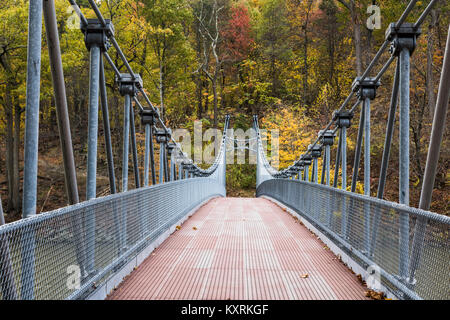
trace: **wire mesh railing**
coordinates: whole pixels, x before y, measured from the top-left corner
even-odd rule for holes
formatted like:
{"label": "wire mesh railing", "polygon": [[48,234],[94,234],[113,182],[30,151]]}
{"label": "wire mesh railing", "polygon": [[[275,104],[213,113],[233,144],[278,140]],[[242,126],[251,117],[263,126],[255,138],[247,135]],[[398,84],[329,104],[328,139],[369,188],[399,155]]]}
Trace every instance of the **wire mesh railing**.
{"label": "wire mesh railing", "polygon": [[216,179],[206,178],[193,178],[137,189],[124,193],[106,196],[11,223],[0,227],[0,299],[76,299],[85,297],[178,221],[199,204],[213,196],[225,196],[225,186]]}
{"label": "wire mesh railing", "polygon": [[[450,218],[445,216],[418,209],[317,184],[304,181],[284,179],[271,179],[263,182],[257,189],[257,196],[268,196],[279,201],[293,209],[316,227],[360,265],[365,269],[371,266],[374,270],[379,269],[380,283],[399,299],[450,299]],[[424,242],[421,254],[417,256],[412,250],[415,226],[423,220],[427,221],[424,230]],[[401,229],[406,225],[408,226],[406,248]],[[405,218],[410,223],[404,224]]]}

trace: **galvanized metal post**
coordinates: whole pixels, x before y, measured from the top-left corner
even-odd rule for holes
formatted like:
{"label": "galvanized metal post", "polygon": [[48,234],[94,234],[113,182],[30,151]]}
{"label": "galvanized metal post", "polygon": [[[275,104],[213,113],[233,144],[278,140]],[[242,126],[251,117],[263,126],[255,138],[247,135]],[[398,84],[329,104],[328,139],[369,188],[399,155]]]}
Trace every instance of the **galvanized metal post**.
{"label": "galvanized metal post", "polygon": [[326,145],[325,150],[325,163],[326,181],[326,185],[330,186],[330,159],[331,155],[330,154],[330,150],[331,146],[330,145]]}
{"label": "galvanized metal post", "polygon": [[129,143],[130,119],[131,97],[127,93],[124,97],[124,108],[123,131],[123,144],[122,167],[122,192],[126,192],[128,189],[128,172],[129,150]]}
{"label": "galvanized metal post", "polygon": [[[37,179],[38,159],[39,110],[40,92],[41,47],[42,23],[42,0],[38,0],[29,2],[28,35],[27,70],[26,99],[25,139],[24,154],[24,171],[22,217],[27,218],[36,214]],[[35,265],[34,260],[35,245],[34,230],[30,230],[22,235],[22,268],[23,272],[21,277],[22,287],[21,293],[22,299],[34,299],[34,269]]]}
{"label": "galvanized metal post", "polygon": [[[88,200],[96,198],[97,143],[98,139],[98,118],[99,96],[100,54],[101,56],[100,47],[97,45],[92,45],[90,49],[90,77],[89,100],[88,134],[87,170],[86,199]],[[87,272],[90,273],[95,272],[95,214],[88,214],[86,218],[86,231],[87,253]]]}
{"label": "galvanized metal post", "polygon": [[318,159],[319,158],[315,157],[313,159],[313,177],[314,181],[312,182],[318,183]]}
{"label": "galvanized metal post", "polygon": [[341,186],[342,190],[346,190],[347,186],[347,154],[346,150],[347,146],[347,128],[348,127],[344,126],[341,129],[341,134],[342,138],[341,145],[341,153],[342,161],[341,159],[342,167],[342,171],[341,175],[342,177],[342,184]]}
{"label": "galvanized metal post", "polygon": [[159,166],[159,182],[160,184],[164,182],[163,178],[164,174],[164,167],[165,161],[164,157],[165,151],[165,147],[164,143],[160,143]]}
{"label": "galvanized metal post", "polygon": [[[397,59],[396,73],[395,71],[392,94],[391,95],[390,108],[389,112],[385,138],[380,175],[377,193],[377,198],[382,199],[384,194],[384,190],[390,154],[393,133],[394,129],[395,117],[397,107],[399,86],[399,68],[400,66]],[[381,213],[376,209],[372,229],[372,234],[370,243],[369,256],[372,256],[376,245],[378,230],[381,217]]]}
{"label": "galvanized metal post", "polygon": [[131,142],[133,161],[133,165],[135,181],[135,186],[136,188],[140,188],[140,179],[139,170],[138,159],[136,142],[135,123],[134,114],[134,110],[132,106],[130,108],[130,128]]}
{"label": "galvanized metal post", "polygon": [[150,132],[151,128],[150,124],[146,124],[145,127],[145,147],[144,166],[144,186],[148,186],[149,184],[149,168],[150,148]]}
{"label": "galvanized metal post", "polygon": [[309,165],[305,165],[305,181],[309,181]]}
{"label": "galvanized metal post", "polygon": [[339,137],[337,150],[336,154],[335,169],[334,175],[333,186],[335,188],[337,188],[338,182],[339,172],[341,156],[342,135],[342,129],[341,127]]}
{"label": "galvanized metal post", "polygon": [[356,191],[356,187],[360,162],[361,152],[362,141],[364,129],[365,117],[365,109],[364,102],[360,112],[360,119],[358,129],[358,133],[356,145],[355,155],[353,168],[352,179],[351,188],[351,192],[355,192]]}
{"label": "galvanized metal post", "polygon": [[[370,183],[371,185],[370,176],[370,157],[371,159],[370,150],[370,138],[371,140],[370,131],[370,98],[365,98],[364,106],[365,108],[365,113],[364,136],[364,193],[366,196],[370,196]],[[370,248],[370,236],[371,224],[370,217],[371,219],[370,208],[370,204],[365,202],[364,207],[364,247],[366,252],[368,252]]]}
{"label": "galvanized metal post", "polygon": [[63,157],[66,191],[69,204],[74,204],[79,202],[76,173],[72,145],[70,126],[67,103],[65,86],[57,25],[54,1],[43,1],[43,8],[47,42],[49,55],[56,109],[57,120],[59,131],[61,148]]}
{"label": "galvanized metal post", "polygon": [[165,142],[164,153],[164,179],[166,182],[170,181],[169,172],[168,156],[167,151],[167,142]]}
{"label": "galvanized metal post", "polygon": [[394,129],[395,117],[398,102],[399,80],[400,65],[397,60],[396,70],[394,78],[392,94],[391,95],[390,108],[389,112],[384,145],[383,151],[382,162],[380,172],[380,176],[377,193],[377,198],[382,199],[384,194],[384,190],[387,172],[389,161],[392,138]]}
{"label": "galvanized metal post", "polygon": [[103,57],[100,60],[100,92],[101,102],[103,121],[103,125],[105,142],[105,146],[107,158],[108,171],[109,175],[110,191],[111,195],[117,193],[116,186],[114,167],[114,160],[112,148],[111,138],[111,134],[109,118],[109,111],[107,97],[106,83],[105,79]]}
{"label": "galvanized metal post", "polygon": [[[64,167],[66,193],[69,205],[75,204],[79,202],[79,197],[75,165],[73,151],[69,117],[68,110],[64,77],[61,55],[54,1],[43,1],[43,9],[47,41],[52,77],[58,127]],[[84,264],[86,260],[85,253],[85,242],[84,237],[83,222],[81,217],[72,217],[72,231],[74,239],[74,243],[78,264],[81,270],[82,275],[85,276],[85,269]]]}
{"label": "galvanized metal post", "polygon": [[[409,122],[410,94],[410,52],[408,48],[403,48],[400,53],[399,57],[400,71],[399,75],[400,79],[399,118],[399,190],[399,203],[402,204],[409,205],[409,129],[410,131]],[[401,278],[406,278],[408,275],[409,263],[409,215],[405,213],[400,213],[400,261],[399,270]]]}
{"label": "galvanized metal post", "polygon": [[153,126],[150,126],[149,130],[150,152],[150,163],[151,167],[152,183],[154,186],[156,183],[156,173],[155,168],[154,151],[153,132]]}
{"label": "galvanized metal post", "polygon": [[[432,129],[423,181],[419,205],[419,209],[429,210],[432,198],[432,193],[435,182],[436,171],[439,159],[440,150],[444,133],[446,128],[445,122],[446,120],[449,100],[450,96],[450,26],[449,26],[440,83],[436,105],[433,122]],[[408,282],[415,283],[415,274],[420,262],[427,223],[427,219],[421,217],[416,223],[411,253],[411,258]]]}

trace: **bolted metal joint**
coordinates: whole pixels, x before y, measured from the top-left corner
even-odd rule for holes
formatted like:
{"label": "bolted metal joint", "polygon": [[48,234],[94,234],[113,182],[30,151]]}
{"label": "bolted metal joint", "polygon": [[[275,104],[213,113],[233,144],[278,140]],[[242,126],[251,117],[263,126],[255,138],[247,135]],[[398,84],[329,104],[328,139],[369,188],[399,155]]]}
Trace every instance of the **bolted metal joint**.
{"label": "bolted metal joint", "polygon": [[141,119],[141,123],[143,126],[147,125],[147,124],[151,126],[155,125],[156,122],[159,116],[158,113],[152,110],[146,109],[142,110],[141,109],[140,115]]}
{"label": "bolted metal joint", "polygon": [[364,100],[368,98],[371,100],[375,99],[376,95],[376,91],[377,89],[381,84],[380,82],[375,79],[377,78],[372,78],[368,77],[361,81],[361,77],[356,77],[352,85],[352,89],[357,95],[360,100]]}
{"label": "bolted metal joint", "polygon": [[168,143],[167,146],[167,151],[169,156],[173,154],[172,153],[176,147],[176,144],[172,142],[170,143]]}
{"label": "bolted metal joint", "polygon": [[354,113],[349,111],[340,111],[340,112],[337,110],[333,112],[333,121],[335,121],[337,126],[340,128],[344,127],[349,128],[351,125],[351,121],[354,115]]}
{"label": "bolted metal joint", "polygon": [[331,146],[334,144],[335,132],[334,134],[333,130],[329,130],[323,131],[325,130],[320,130],[318,135],[321,137],[322,145],[325,146]]}
{"label": "bolted metal joint", "polygon": [[415,28],[413,23],[404,23],[397,28],[395,23],[391,23],[387,29],[385,34],[386,40],[391,41],[391,45],[389,51],[393,56],[398,56],[402,50],[406,48],[411,54],[415,50],[417,43],[417,38],[421,33],[421,28]]}
{"label": "bolted metal joint", "polygon": [[143,87],[143,83],[142,79],[139,74],[134,74],[134,80],[130,73],[123,73],[119,75],[121,76],[116,76],[116,81],[119,85],[119,91],[122,96],[127,95],[134,96],[138,93],[138,89]]}
{"label": "bolted metal joint", "polygon": [[302,160],[304,165],[307,166],[311,165],[312,161],[312,156],[310,154],[306,154],[301,156],[301,160]]}
{"label": "bolted metal joint", "polygon": [[165,143],[169,142],[171,131],[169,128],[167,133],[164,129],[157,129],[155,133],[156,141],[158,143]]}
{"label": "bolted metal joint", "polygon": [[308,151],[311,151],[311,157],[313,158],[317,158],[321,157],[322,150],[322,146],[317,144],[315,146],[309,145],[308,147]]}
{"label": "bolted metal joint", "polygon": [[112,23],[109,19],[105,19],[106,25],[104,27],[98,19],[87,19],[87,25],[85,24],[81,25],[81,30],[85,36],[85,44],[88,50],[90,50],[92,46],[98,46],[103,51],[107,51],[111,45],[109,41],[109,37],[114,35],[114,27]]}

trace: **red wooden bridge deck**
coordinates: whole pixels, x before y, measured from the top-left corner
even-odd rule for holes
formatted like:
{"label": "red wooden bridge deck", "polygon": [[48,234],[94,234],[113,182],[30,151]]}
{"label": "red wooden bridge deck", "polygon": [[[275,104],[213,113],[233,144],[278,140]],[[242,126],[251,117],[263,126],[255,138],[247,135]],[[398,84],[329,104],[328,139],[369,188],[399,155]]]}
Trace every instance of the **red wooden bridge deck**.
{"label": "red wooden bridge deck", "polygon": [[204,205],[161,245],[134,271],[133,271],[107,299],[255,299],[365,299],[365,289],[356,276],[327,249],[322,242],[297,220],[271,201],[261,198],[216,198]]}

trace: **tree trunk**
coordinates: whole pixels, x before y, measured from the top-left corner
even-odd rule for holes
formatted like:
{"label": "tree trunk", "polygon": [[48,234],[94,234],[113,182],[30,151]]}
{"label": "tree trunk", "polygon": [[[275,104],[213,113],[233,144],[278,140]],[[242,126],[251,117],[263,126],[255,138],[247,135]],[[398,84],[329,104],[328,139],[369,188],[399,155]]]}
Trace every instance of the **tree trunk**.
{"label": "tree trunk", "polygon": [[357,76],[361,76],[362,74],[362,66],[361,45],[361,33],[360,26],[357,15],[355,4],[354,0],[350,1],[350,10],[353,27],[354,36],[355,48],[356,66],[357,72]]}
{"label": "tree trunk", "polygon": [[199,120],[202,119],[203,110],[202,109],[203,105],[202,104],[202,87],[203,89],[201,75],[199,72],[197,75],[196,73],[196,82],[195,80],[196,85],[197,103],[197,117]]}
{"label": "tree trunk", "polygon": [[13,153],[13,163],[12,186],[13,206],[18,213],[21,210],[20,187],[19,158],[20,134],[21,113],[22,111],[18,101],[15,101],[14,126],[14,130]]}
{"label": "tree trunk", "polygon": [[214,100],[214,128],[217,129],[217,124],[218,124],[217,120],[218,106],[217,87],[217,76],[216,74],[212,80],[212,85]]}
{"label": "tree trunk", "polygon": [[13,176],[14,168],[13,170],[14,158],[13,151],[14,147],[13,127],[13,110],[11,98],[10,85],[8,80],[6,84],[5,96],[5,100],[6,104],[5,108],[6,128],[6,166],[8,186],[7,211],[10,212],[15,210],[14,202],[13,189]]}
{"label": "tree trunk", "polygon": [[159,88],[160,100],[161,120],[164,120],[164,112],[165,114],[164,105],[164,97],[165,93],[164,80],[164,66],[162,62],[160,60],[159,65]]}

